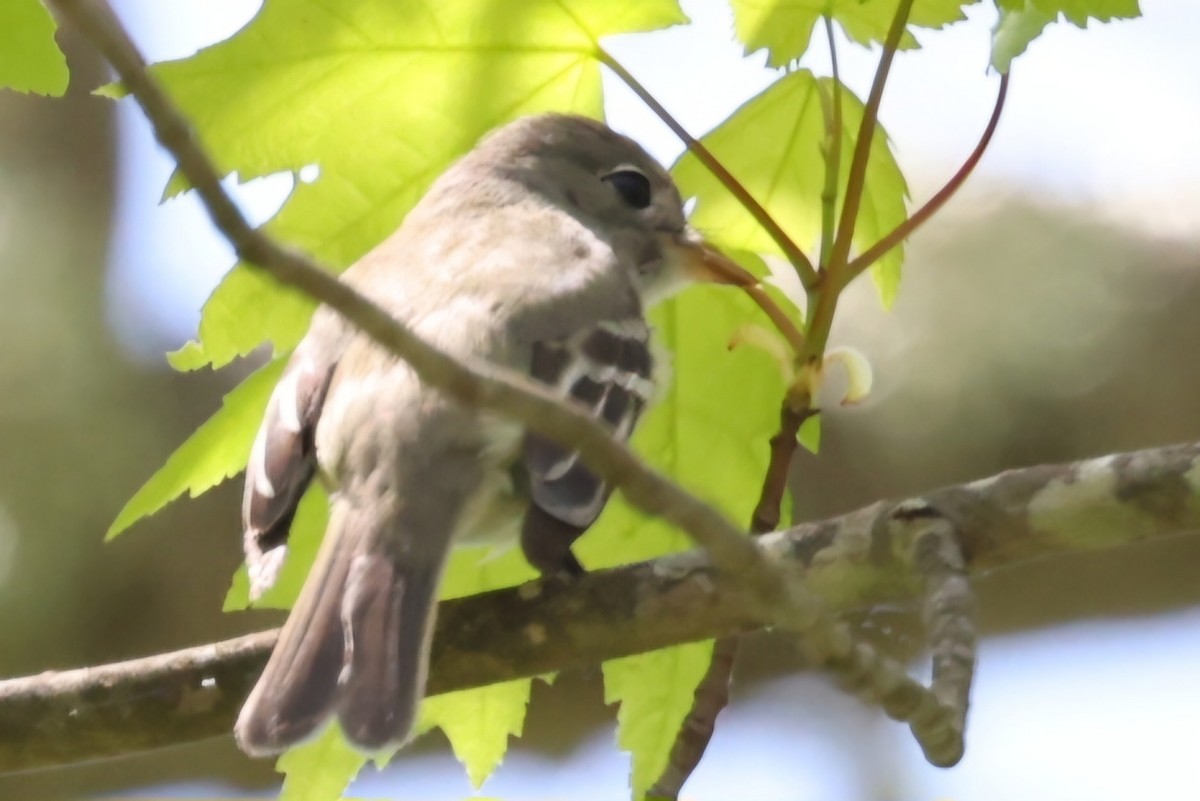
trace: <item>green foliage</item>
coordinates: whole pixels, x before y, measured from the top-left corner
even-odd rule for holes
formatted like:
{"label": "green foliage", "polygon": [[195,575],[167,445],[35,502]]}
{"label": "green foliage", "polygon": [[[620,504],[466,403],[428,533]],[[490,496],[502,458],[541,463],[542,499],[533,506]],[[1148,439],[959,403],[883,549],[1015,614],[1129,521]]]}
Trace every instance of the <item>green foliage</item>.
{"label": "green foliage", "polygon": [[[837,87],[831,78],[818,78],[806,69],[789,73],[743,105],[728,119],[701,140],[802,247],[816,244],[821,231],[821,196],[824,185],[823,149],[826,141],[826,109]],[[735,200],[693,154],[686,153],[672,171],[684,195],[698,197],[692,222],[718,245],[728,249],[783,255],[759,223]],[[904,221],[907,187],[883,131],[878,129],[873,140],[863,199],[853,243],[863,251]],[[837,210],[845,194],[850,158],[863,111],[863,104],[844,86],[840,89],[842,112],[842,152]],[[904,249],[897,246],[871,268],[884,305],[890,305],[898,286]]]}
{"label": "green foliage", "polygon": [[1139,0],[995,0],[1002,14],[993,36],[992,64],[999,72],[1008,73],[1012,60],[1024,52],[1030,43],[1039,36],[1046,27],[1061,15],[1076,26],[1086,27],[1090,19],[1106,22],[1121,18],[1129,19],[1140,15]]}
{"label": "green foliage", "polygon": [[[268,226],[269,231],[340,270],[390,233],[438,174],[490,129],[521,115],[548,110],[601,115],[600,75],[595,56],[600,36],[653,29],[686,21],[674,0],[622,3],[600,0],[432,3],[393,0],[334,5],[316,0],[273,0],[236,36],[183,61],[160,65],[155,71],[192,121],[218,164],[246,179],[317,163],[322,174],[313,184],[298,184],[284,209]],[[304,331],[314,304],[239,266],[221,284],[207,304],[197,340],[175,355],[171,363],[181,369],[223,365],[269,340],[280,350],[292,347]]]}
{"label": "green foliage", "polygon": [[[288,556],[281,569],[276,583],[253,603],[256,608],[290,609],[294,603],[317,553],[328,519],[328,497],[320,482],[313,482],[298,505],[288,536]],[[224,612],[249,608],[249,580],[246,566],[242,565],[235,573],[223,605]]]}
{"label": "green foliage", "polygon": [[[737,521],[749,521],[769,455],[768,439],[778,425],[778,404],[785,386],[769,355],[748,347],[730,351],[726,348],[732,330],[748,319],[758,319],[758,309],[740,293],[717,287],[696,287],[656,309],[651,316],[658,342],[670,352],[670,382],[663,397],[644,416],[633,437],[634,448],[650,463]],[[649,520],[626,504],[619,494],[611,500],[599,521],[575,547],[586,568],[594,569],[648,559],[691,546],[684,534],[659,520]]]}
{"label": "green foliage", "polygon": [[813,416],[803,422],[798,432],[798,440],[805,449],[815,454],[819,452],[821,436],[820,416]]}
{"label": "green foliage", "polygon": [[195,497],[244,469],[257,428],[272,390],[282,371],[284,360],[276,360],[255,372],[226,396],[221,409],[202,425],[169,457],[167,461],[125,505],[107,531],[106,540],[115,537],[138,520],[154,513],[185,492]]}
{"label": "green foliage", "polygon": [[[439,726],[450,742],[456,756],[463,764],[473,785],[478,789],[499,764],[507,750],[509,735],[519,736],[522,730],[532,684],[529,678],[446,694],[427,699],[421,705],[418,732]],[[497,552],[485,547],[460,549],[453,554],[442,582],[441,598],[461,597],[520,583],[536,576],[517,547]]]}
{"label": "green foliage", "polygon": [[634,799],[641,799],[662,773],[683,721],[691,709],[695,689],[708,669],[714,642],[705,641],[610,661],[604,664],[605,698],[607,703],[621,702],[618,717],[618,745],[631,754],[632,763],[631,782]]}
{"label": "green foliage", "polygon": [[[827,14],[841,26],[851,40],[864,45],[882,43],[891,24],[899,0],[739,0],[731,0],[737,36],[745,45],[748,53],[764,48],[768,50],[768,65],[781,67],[801,57],[808,50],[815,24]],[[979,0],[914,0],[909,19],[910,26],[939,28],[964,18],[962,8]],[[917,47],[916,39],[907,31],[900,45],[904,49]]]}
{"label": "green foliage", "polygon": [[287,775],[278,801],[333,801],[340,798],[349,782],[367,762],[367,757],[351,748],[335,725],[329,725],[313,739],[291,749],[280,757],[276,769]]}
{"label": "green foliage", "polygon": [[11,88],[19,91],[58,96],[65,92],[68,84],[68,72],[66,60],[54,41],[55,22],[40,0],[4,0],[0,5],[0,88]]}
{"label": "green foliage", "polygon": [[421,708],[422,726],[439,726],[450,741],[456,757],[462,762],[474,787],[478,789],[501,762],[507,749],[509,736],[520,736],[532,685],[531,679],[523,679],[435,696],[424,701]]}
{"label": "green foliage", "polygon": [[[1086,27],[1090,19],[1106,22],[1123,18],[1128,19],[1137,17],[1141,13],[1139,0],[1032,0],[1032,5],[1042,12],[1056,16],[1061,13],[1067,20],[1079,27]],[[1015,5],[1030,5],[1029,0],[1024,3],[1019,3],[1015,0],[1000,0],[1002,6]]]}

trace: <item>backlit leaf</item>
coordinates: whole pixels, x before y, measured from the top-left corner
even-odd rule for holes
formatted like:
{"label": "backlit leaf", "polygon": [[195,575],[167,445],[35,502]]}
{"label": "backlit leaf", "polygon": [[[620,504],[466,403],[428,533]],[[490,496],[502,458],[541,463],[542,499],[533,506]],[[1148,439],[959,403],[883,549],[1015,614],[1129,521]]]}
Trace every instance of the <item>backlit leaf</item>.
{"label": "backlit leaf", "polygon": [[431,697],[422,702],[421,713],[424,726],[438,725],[450,741],[456,756],[466,769],[472,785],[478,789],[501,762],[508,746],[510,736],[520,736],[523,726],[532,683],[531,679],[522,679]]}
{"label": "backlit leaf", "polygon": [[[266,226],[274,234],[340,271],[392,232],[435,177],[490,129],[521,115],[550,109],[599,116],[602,110],[598,62],[594,58],[599,38],[610,34],[648,30],[686,21],[674,0],[615,3],[604,0],[526,0],[429,3],[422,0],[383,0],[338,4],[312,0],[271,0],[239,34],[186,60],[159,65],[155,71],[192,120],[220,167],[246,179],[314,164],[321,168],[317,181],[298,184],[283,211]],[[313,304],[238,266],[219,286],[205,308],[198,339],[176,354],[171,363],[182,369],[224,364],[269,340],[278,349],[290,348],[304,332]]]}
{"label": "backlit leaf", "polygon": [[[275,584],[263,593],[254,604],[255,608],[290,609],[298,596],[319,547],[328,519],[328,497],[320,481],[314,481],[300,501],[289,531],[287,546],[288,553]],[[225,612],[249,607],[249,580],[246,568],[243,564],[235,574],[223,605]]]}
{"label": "backlit leaf", "polygon": [[[732,0],[737,35],[749,53],[766,47],[769,65],[778,67],[800,58],[809,46],[815,25],[828,12],[843,29],[849,38],[864,45],[882,42],[886,37],[897,8],[897,0]],[[979,0],[914,0],[908,22],[911,27],[939,28],[964,18],[962,8]],[[916,39],[907,31],[901,41],[901,48],[917,47]]]}
{"label": "backlit leaf", "polygon": [[1023,53],[1031,42],[1038,37],[1047,26],[1061,16],[1078,27],[1086,27],[1090,20],[1106,22],[1140,16],[1139,0],[996,0],[1002,15],[993,33],[992,66],[1002,73],[1008,73],[1012,60]]}
{"label": "backlit leaf", "polygon": [[[787,74],[739,108],[730,118],[701,139],[801,248],[815,254],[821,228],[821,194],[824,187],[823,147],[827,131],[820,93],[830,98],[836,87],[832,79],[816,77],[805,69]],[[683,195],[698,198],[692,223],[724,248],[782,256],[780,249],[751,215],[690,152],[672,169]],[[907,187],[882,128],[877,128],[867,169],[865,189],[853,243],[859,253],[874,244],[906,218]],[[838,211],[844,197],[854,141],[864,107],[846,87],[841,88],[843,126]],[[904,254],[902,246],[891,249],[871,270],[885,307],[895,299]]]}
{"label": "backlit leaf", "polygon": [[313,739],[291,749],[277,760],[276,770],[286,775],[278,801],[335,801],[341,798],[344,790],[352,779],[367,762],[367,757],[349,746],[336,725],[330,725]]}
{"label": "backlit leaf", "polygon": [[684,719],[692,707],[695,689],[707,671],[711,660],[713,641],[708,640],[611,661],[604,664],[606,703],[620,702],[617,742],[620,748],[630,752],[632,761],[631,782],[634,799],[641,799],[662,773]]}
{"label": "backlit leaf", "polygon": [[142,518],[154,513],[186,492],[195,497],[243,470],[270,395],[286,361],[281,359],[270,363],[248,377],[225,397],[221,408],[195,431],[125,505],[107,531],[106,539],[113,538]]}
{"label": "backlit leaf", "polygon": [[0,4],[0,88],[11,88],[17,91],[59,96],[66,91],[69,78],[66,60],[55,41],[55,22],[40,0],[3,0]]}

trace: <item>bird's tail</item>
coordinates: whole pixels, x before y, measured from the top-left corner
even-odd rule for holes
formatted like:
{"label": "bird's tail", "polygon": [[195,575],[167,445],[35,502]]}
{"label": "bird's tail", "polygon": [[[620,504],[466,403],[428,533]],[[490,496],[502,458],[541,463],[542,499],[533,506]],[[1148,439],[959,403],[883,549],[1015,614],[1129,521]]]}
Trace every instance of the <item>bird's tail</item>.
{"label": "bird's tail", "polygon": [[395,528],[407,524],[402,510],[383,511],[370,504],[360,506],[339,499],[333,504],[329,526],[314,565],[263,673],[242,710],[234,731],[241,749],[252,755],[273,755],[309,737],[330,718],[336,715],[349,742],[369,752],[408,738],[424,688],[438,586],[449,544],[448,536],[404,537]]}

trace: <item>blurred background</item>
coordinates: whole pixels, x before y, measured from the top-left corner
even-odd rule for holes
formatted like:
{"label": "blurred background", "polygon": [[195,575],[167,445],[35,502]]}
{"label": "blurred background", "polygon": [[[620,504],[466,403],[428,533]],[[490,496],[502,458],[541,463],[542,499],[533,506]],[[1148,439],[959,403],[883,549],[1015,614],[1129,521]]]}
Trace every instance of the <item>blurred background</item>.
{"label": "blurred background", "polygon": [[[1008,107],[992,148],[966,189],[911,242],[898,303],[884,313],[867,282],[851,291],[834,338],[863,350],[875,367],[876,389],[866,404],[826,414],[822,453],[796,464],[797,514],[810,519],[1015,467],[1198,438],[1200,287],[1200,62],[1194,48],[1200,5],[1143,0],[1144,19],[1081,30],[1057,25],[1017,63]],[[205,642],[275,624],[268,613],[220,614],[221,599],[240,556],[237,482],[171,507],[107,546],[100,539],[119,507],[248,369],[174,375],[161,356],[193,333],[201,302],[233,260],[190,197],[156,205],[171,163],[156,150],[137,109],[88,95],[105,75],[92,53],[71,35],[59,35],[74,68],[67,100],[0,94],[0,481],[0,677],[93,664]],[[800,668],[800,658],[782,638],[749,637],[710,752],[686,791],[687,798],[824,799],[1196,798],[1200,793],[1193,746],[1200,731],[1200,538],[1183,536],[1171,541],[1020,566],[979,579],[984,636],[964,761],[947,772],[926,766],[906,730]],[[930,196],[974,144],[994,100],[996,78],[985,71],[992,8],[976,8],[966,23],[919,36],[926,49],[899,57],[882,115],[918,201]],[[536,688],[526,734],[483,792],[502,798],[620,799],[626,786],[627,760],[613,746],[613,719],[594,671]],[[773,78],[760,55],[743,59],[723,3],[684,2],[696,24],[687,29],[612,41],[613,52],[695,133],[706,131]],[[120,760],[0,778],[2,798],[62,798],[94,795],[269,796],[278,784],[270,763],[245,760],[228,737]],[[152,59],[179,58],[232,33],[255,13],[256,0],[118,0],[114,4]],[[365,773],[352,794],[438,800],[470,796],[471,788],[439,734],[422,739],[383,774]],[[670,162],[680,146],[622,87],[608,81],[610,122]],[[291,186],[282,178],[253,182],[238,193],[259,220],[270,215]],[[876,55],[847,45],[841,51],[844,78],[865,95]],[[828,59],[818,45],[807,61],[822,72]]]}

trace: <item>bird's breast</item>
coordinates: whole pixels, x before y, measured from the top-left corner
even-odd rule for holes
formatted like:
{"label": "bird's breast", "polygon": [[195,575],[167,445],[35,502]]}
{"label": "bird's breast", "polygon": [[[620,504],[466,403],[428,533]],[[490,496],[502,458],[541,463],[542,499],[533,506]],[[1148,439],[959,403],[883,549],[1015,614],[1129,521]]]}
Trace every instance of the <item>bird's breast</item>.
{"label": "bird's breast", "polygon": [[505,547],[515,544],[519,538],[520,524],[527,505],[527,499],[513,481],[511,468],[520,456],[524,428],[515,422],[489,415],[482,421],[485,444],[479,454],[483,469],[479,486],[465,505],[454,529],[453,538],[456,544],[471,546],[486,545]]}

